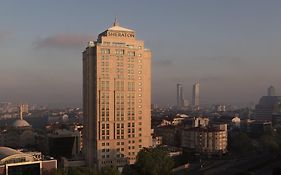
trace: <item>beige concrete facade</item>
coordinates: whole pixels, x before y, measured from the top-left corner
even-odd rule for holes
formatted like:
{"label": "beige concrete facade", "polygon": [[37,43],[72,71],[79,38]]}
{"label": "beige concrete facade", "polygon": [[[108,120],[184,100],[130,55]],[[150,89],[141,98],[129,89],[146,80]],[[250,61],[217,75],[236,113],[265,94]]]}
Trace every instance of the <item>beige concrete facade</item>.
{"label": "beige concrete facade", "polygon": [[84,151],[87,163],[89,167],[97,166],[98,168],[109,165],[121,166],[134,163],[138,152],[144,147],[148,147],[152,145],[151,130],[151,52],[144,48],[144,42],[136,39],[136,35],[134,31],[120,26],[115,22],[113,26],[100,34],[96,42],[89,42],[88,46],[83,53],[83,97],[84,119]]}
{"label": "beige concrete facade", "polygon": [[182,131],[181,141],[182,147],[192,149],[196,151],[201,153],[212,154],[221,153],[225,153],[227,148],[227,125],[225,124],[218,124],[218,125],[210,127],[198,127],[186,129]]}

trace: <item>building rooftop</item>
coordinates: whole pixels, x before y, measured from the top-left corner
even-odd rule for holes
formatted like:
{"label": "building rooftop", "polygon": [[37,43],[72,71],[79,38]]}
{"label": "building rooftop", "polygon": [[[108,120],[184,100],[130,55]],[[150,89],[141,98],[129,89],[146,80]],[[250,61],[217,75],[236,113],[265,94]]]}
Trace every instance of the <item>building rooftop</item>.
{"label": "building rooftop", "polygon": [[280,105],[281,101],[281,96],[264,96],[260,98],[259,104],[262,105],[275,105],[279,103]]}
{"label": "building rooftop", "polygon": [[112,27],[111,27],[106,30],[117,31],[122,31],[131,32],[135,32],[133,30],[125,28],[120,26],[118,20],[116,16],[115,19],[115,20]]}
{"label": "building rooftop", "polygon": [[194,127],[192,128],[187,128],[183,130],[187,131],[191,131],[204,132],[216,132],[225,131],[223,130],[218,128],[210,127]]}
{"label": "building rooftop", "polygon": [[133,30],[122,27],[118,25],[114,26],[113,26],[107,29],[107,30],[116,31],[122,31],[131,32],[135,32]]}
{"label": "building rooftop", "polygon": [[11,148],[5,147],[0,147],[0,160],[5,158],[11,156],[11,155],[22,154],[22,152],[15,150]]}

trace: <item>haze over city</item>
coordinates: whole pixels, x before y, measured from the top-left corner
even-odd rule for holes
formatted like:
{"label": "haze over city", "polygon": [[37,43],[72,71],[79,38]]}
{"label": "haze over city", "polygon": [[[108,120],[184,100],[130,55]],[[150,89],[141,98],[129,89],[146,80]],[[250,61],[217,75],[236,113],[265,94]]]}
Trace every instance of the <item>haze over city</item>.
{"label": "haze over city", "polygon": [[272,85],[276,87],[278,96],[280,95],[281,77],[280,67],[281,63],[281,30],[280,15],[281,1],[242,0],[230,1],[220,0],[206,1],[160,1],[130,1],[126,0],[101,2],[68,0],[41,2],[33,0],[28,0],[23,3],[19,1],[11,1],[1,2],[0,9],[0,55],[1,59],[0,70],[0,101],[6,101],[36,103],[44,105],[56,106],[81,105],[82,101],[82,52],[89,40],[96,40],[96,35],[111,25],[107,21],[114,21],[114,17],[117,16],[121,25],[136,30],[137,37],[145,41],[145,45],[152,50],[152,77],[152,102],[160,104],[176,104],[176,83],[183,83],[185,97],[191,102],[192,85],[196,81],[200,81],[201,104],[220,103],[239,105],[248,105],[252,103],[257,103],[259,98],[266,93],[266,88]]}

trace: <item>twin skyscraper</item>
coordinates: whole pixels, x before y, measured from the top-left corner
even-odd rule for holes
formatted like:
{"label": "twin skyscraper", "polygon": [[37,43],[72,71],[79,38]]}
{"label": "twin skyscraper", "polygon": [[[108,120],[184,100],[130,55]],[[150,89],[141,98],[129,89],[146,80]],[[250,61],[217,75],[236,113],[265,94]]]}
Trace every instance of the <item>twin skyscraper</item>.
{"label": "twin skyscraper", "polygon": [[[192,108],[196,110],[199,110],[200,108],[200,86],[199,82],[197,82],[193,85],[192,94]],[[183,89],[183,85],[179,83],[177,85],[177,107],[178,109],[182,109],[189,106],[188,102],[184,97]]]}

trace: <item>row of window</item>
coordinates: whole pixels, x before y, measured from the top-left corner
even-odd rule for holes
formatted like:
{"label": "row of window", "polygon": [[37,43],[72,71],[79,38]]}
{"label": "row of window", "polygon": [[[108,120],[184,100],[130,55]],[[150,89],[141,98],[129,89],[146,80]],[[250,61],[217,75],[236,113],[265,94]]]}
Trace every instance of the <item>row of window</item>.
{"label": "row of window", "polygon": [[[100,63],[100,67],[101,65],[103,69],[103,67],[108,67],[110,66],[110,62],[108,61],[103,61],[101,62]],[[124,68],[124,62],[116,62],[116,67],[120,69],[123,68]],[[135,68],[135,65],[133,64],[127,64],[127,68],[130,69],[130,68],[133,69]],[[134,62],[134,58],[128,58],[128,62]],[[138,69],[142,69],[142,65],[138,65]]]}
{"label": "row of window", "polygon": [[[109,90],[110,88],[110,81],[101,81],[100,84],[100,90]],[[123,91],[124,89],[124,81],[116,81],[115,84],[115,90],[119,91]],[[127,85],[128,89],[126,90],[131,91],[135,91],[135,82],[128,82],[128,87]],[[142,91],[142,88],[140,87],[139,86],[138,91]],[[140,82],[137,84],[140,86],[143,84]],[[110,96],[106,97],[109,98],[109,97]]]}
{"label": "row of window", "polygon": [[[111,52],[112,51],[108,48],[101,48],[100,53],[105,54],[110,54]],[[118,55],[125,55],[125,50],[123,49],[115,49],[115,54]],[[134,51],[127,51],[127,55],[130,56],[136,56],[136,52]],[[139,53],[137,56],[140,57],[143,55]]]}
{"label": "row of window", "polygon": [[140,49],[142,49],[142,46],[135,46],[131,44],[127,44],[126,46],[126,43],[122,42],[115,42],[109,43],[111,42],[105,42],[105,40],[102,44],[106,46],[110,46],[111,44],[111,46],[120,47],[125,47],[125,46],[131,49],[135,48]]}

